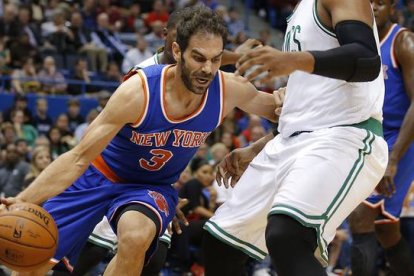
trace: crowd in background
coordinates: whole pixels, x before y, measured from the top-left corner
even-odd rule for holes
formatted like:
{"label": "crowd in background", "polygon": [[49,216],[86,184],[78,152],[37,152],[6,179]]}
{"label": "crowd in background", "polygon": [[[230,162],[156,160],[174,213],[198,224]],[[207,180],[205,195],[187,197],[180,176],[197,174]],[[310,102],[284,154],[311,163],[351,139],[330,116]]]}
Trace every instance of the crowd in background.
{"label": "crowd in background", "polygon": [[[257,38],[265,45],[272,45],[271,28],[276,28],[283,32],[286,27],[286,18],[293,10],[298,0],[269,0],[249,1],[252,11],[267,21],[269,26],[254,34],[250,33],[241,17],[241,11],[234,7],[228,7],[214,0],[120,0],[116,1],[106,0],[64,1],[50,0],[0,1],[0,94],[6,93],[14,95],[13,104],[0,112],[0,192],[5,196],[14,196],[28,186],[51,161],[72,148],[79,142],[89,124],[95,119],[130,68],[150,57],[164,44],[163,30],[170,14],[174,9],[201,2],[220,13],[227,23],[230,35],[226,48],[232,50],[251,37]],[[195,275],[202,264],[202,258],[198,253],[202,225],[225,199],[228,192],[221,189],[214,183],[214,167],[231,150],[248,145],[270,132],[274,126],[269,122],[256,116],[246,114],[241,111],[236,111],[228,116],[220,127],[209,138],[206,144],[200,147],[195,158],[176,185],[182,197],[190,198],[190,202],[185,211],[191,222],[186,240],[188,247],[176,249],[173,244],[184,244],[174,239],[169,261],[183,271],[192,270]],[[349,236],[345,222],[331,246],[331,267],[349,268]],[[399,8],[394,20],[414,31],[414,0],[405,0],[398,3]],[[49,98],[57,95],[69,95],[65,109],[56,117],[49,116]],[[256,275],[269,275],[271,268],[268,260],[262,263],[251,261],[247,269]],[[286,84],[286,78],[280,78],[267,83],[255,82],[258,88],[270,92]],[[98,105],[81,116],[82,97],[95,97]],[[28,94],[37,96],[34,108],[28,106]],[[235,70],[231,66],[222,69],[228,71]],[[414,192],[410,199],[414,202]],[[406,211],[410,208],[407,202]],[[197,212],[202,207],[203,212]]]}

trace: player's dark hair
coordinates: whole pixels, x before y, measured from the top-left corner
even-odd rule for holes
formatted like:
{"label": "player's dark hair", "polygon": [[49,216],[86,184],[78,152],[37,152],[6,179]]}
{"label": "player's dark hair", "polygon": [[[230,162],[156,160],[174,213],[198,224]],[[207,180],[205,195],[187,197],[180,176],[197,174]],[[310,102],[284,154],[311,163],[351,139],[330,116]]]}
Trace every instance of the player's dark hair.
{"label": "player's dark hair", "polygon": [[173,29],[177,27],[178,23],[183,15],[183,14],[189,10],[188,8],[180,8],[182,9],[177,9],[170,14],[168,20],[166,27],[169,30]]}
{"label": "player's dark hair", "polygon": [[[224,21],[217,13],[210,9],[202,5],[197,5],[184,9],[180,19],[180,23],[177,27],[177,34],[176,41],[180,47],[182,53],[187,49],[190,38],[195,34],[200,33],[212,34],[217,35],[222,37],[223,43],[223,48],[226,43],[227,39],[227,28]],[[186,9],[191,9],[191,13],[189,10]]]}

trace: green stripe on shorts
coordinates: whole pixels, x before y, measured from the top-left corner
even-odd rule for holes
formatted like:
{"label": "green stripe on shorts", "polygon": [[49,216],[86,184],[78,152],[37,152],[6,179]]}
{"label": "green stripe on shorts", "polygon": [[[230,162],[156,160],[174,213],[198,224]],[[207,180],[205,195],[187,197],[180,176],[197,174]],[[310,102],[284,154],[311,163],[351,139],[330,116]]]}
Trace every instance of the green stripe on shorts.
{"label": "green stripe on shorts", "polygon": [[266,253],[255,246],[251,244],[241,240],[235,237],[228,233],[220,227],[215,223],[209,220],[205,224],[203,228],[216,238],[225,243],[240,250],[251,257],[257,260],[262,260],[266,257],[267,253]]}

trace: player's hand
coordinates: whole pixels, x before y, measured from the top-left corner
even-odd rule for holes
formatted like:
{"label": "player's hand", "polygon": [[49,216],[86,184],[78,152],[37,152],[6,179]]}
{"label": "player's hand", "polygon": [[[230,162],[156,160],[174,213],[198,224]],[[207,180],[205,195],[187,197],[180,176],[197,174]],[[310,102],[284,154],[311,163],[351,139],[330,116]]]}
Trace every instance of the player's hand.
{"label": "player's hand", "polygon": [[387,166],[385,173],[379,184],[377,185],[376,190],[379,193],[388,197],[390,197],[394,194],[396,189],[395,187],[394,178],[397,172],[398,166],[397,168],[397,163],[395,162],[390,161]]}
{"label": "player's hand", "polygon": [[285,97],[286,89],[286,87],[282,87],[277,90],[274,91],[273,94],[277,108],[275,110],[275,114],[278,116],[280,116],[281,112]]}
{"label": "player's hand", "polygon": [[253,151],[250,147],[245,147],[247,148],[242,148],[236,149],[231,152],[221,161],[217,167],[218,169],[216,175],[216,181],[220,187],[223,183],[226,188],[229,188],[229,179],[231,178],[230,182],[230,186],[234,187],[237,182],[257,153]]}
{"label": "player's hand", "polygon": [[262,46],[262,43],[258,40],[249,38],[235,49],[234,52],[238,54],[244,55],[246,53],[250,50],[259,46]]}
{"label": "player's hand", "polygon": [[13,204],[20,203],[24,202],[24,201],[18,198],[14,197],[9,197],[5,198],[1,198],[0,201],[1,203],[0,208],[0,212],[7,210],[9,206]]}
{"label": "player's hand", "polygon": [[[190,225],[189,224],[184,214],[181,209],[183,207],[188,204],[189,201],[186,199],[179,198],[178,200],[179,200],[177,205],[176,208],[176,214],[172,221],[172,222],[174,229],[177,234],[181,234],[182,232],[180,225],[180,221],[181,222],[186,226]],[[168,226],[168,230],[171,234],[172,232],[170,226]]]}
{"label": "player's hand", "polygon": [[261,47],[258,47],[249,51],[240,58],[236,64],[236,74],[244,76],[247,70],[254,68],[246,77],[250,81],[254,80],[258,76],[263,73],[267,74],[260,81],[265,82],[269,81],[274,77],[279,76],[283,76],[288,75],[294,71],[293,65],[290,62],[288,54],[280,51],[269,46],[265,46]]}

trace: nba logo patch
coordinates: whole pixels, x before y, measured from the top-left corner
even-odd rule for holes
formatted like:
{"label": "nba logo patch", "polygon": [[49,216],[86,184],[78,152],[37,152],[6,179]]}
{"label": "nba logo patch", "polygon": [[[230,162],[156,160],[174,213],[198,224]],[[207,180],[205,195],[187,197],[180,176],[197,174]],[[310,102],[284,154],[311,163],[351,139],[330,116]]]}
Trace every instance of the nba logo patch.
{"label": "nba logo patch", "polygon": [[154,201],[157,206],[159,211],[163,212],[168,218],[169,215],[169,209],[168,204],[163,195],[157,192],[153,191],[148,191],[148,193],[154,200]]}

